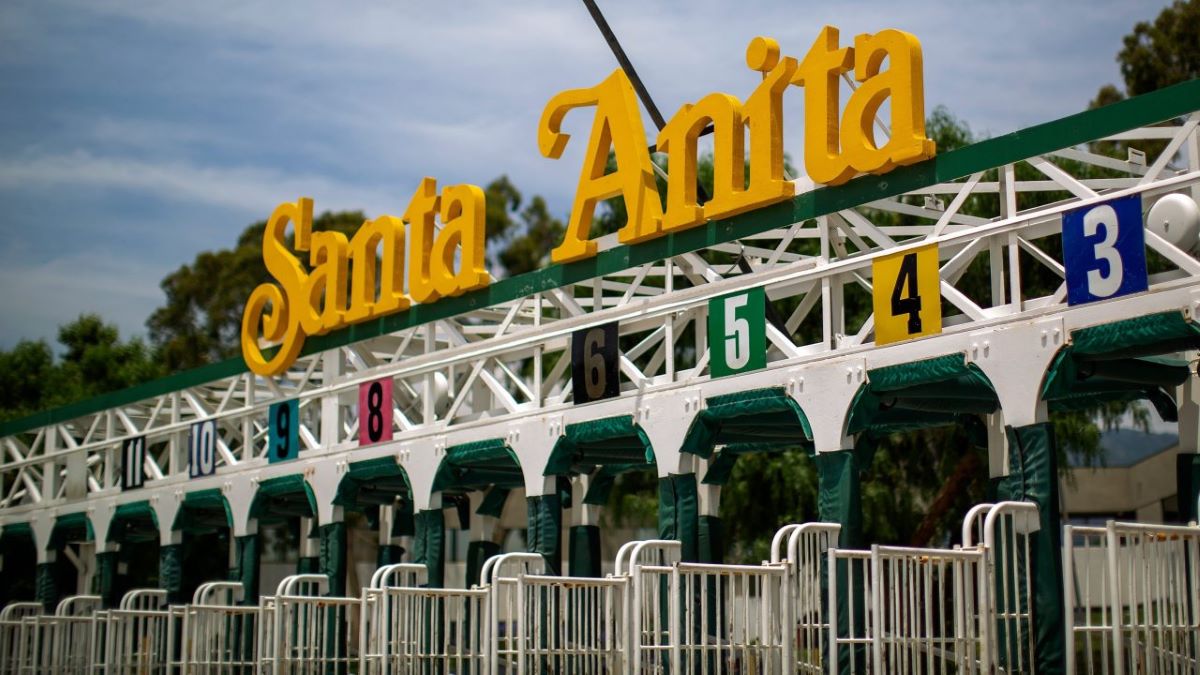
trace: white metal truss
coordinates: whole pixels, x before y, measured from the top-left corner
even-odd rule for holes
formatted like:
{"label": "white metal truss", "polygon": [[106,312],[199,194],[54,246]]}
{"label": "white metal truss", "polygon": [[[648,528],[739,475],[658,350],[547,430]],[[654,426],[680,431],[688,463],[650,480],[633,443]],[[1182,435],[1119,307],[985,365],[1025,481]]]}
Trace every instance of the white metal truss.
{"label": "white metal truss", "polygon": [[[1065,280],[1048,291],[1030,275],[1062,279],[1061,220],[1064,211],[1126,195],[1141,195],[1145,205],[1171,192],[1200,198],[1200,112],[1182,121],[1130,130],[1096,141],[1146,141],[1163,149],[1155,156],[1111,157],[1088,145],[1063,148],[895,196],[876,199],[717,244],[301,357],[287,373],[270,379],[243,372],[0,438],[0,522],[23,522],[47,506],[60,513],[84,510],[98,499],[119,503],[208,488],[225,489],[274,476],[382,456],[395,456],[412,477],[418,503],[428,500],[432,477],[445,449],[459,443],[494,438],[507,440],[521,460],[532,492],[547,460],[545,448],[526,448],[521,429],[562,429],[562,424],[622,414],[652,425],[650,401],[700,401],[713,394],[784,385],[795,395],[823,369],[878,367],[947,353],[989,350],[987,335],[1034,325],[1056,329],[1056,349],[1073,329],[1171,309],[1191,312],[1200,300],[1200,259],[1147,230],[1146,247],[1157,262],[1147,293],[1085,306],[1067,306]],[[941,335],[905,343],[875,347],[873,314],[849,311],[851,306],[870,306],[873,260],[926,244],[937,244],[942,297],[949,308]],[[711,378],[707,320],[709,299],[753,287],[763,287],[774,306],[787,309],[767,325],[767,369],[729,378]],[[573,405],[570,366],[572,332],[617,321],[622,342],[620,397],[587,405]],[[392,442],[359,448],[358,385],[383,377],[394,379]],[[273,402],[299,400],[301,453],[298,463],[268,463],[268,410]],[[218,434],[215,476],[189,480],[187,442],[193,423],[215,420]],[[119,469],[124,441],[146,437],[145,488],[122,492]],[[1027,355],[1015,349],[996,358],[1016,363]],[[674,470],[668,452],[659,453],[660,472]],[[601,240],[601,251],[618,246],[611,235]],[[687,403],[691,415],[703,404]]]}

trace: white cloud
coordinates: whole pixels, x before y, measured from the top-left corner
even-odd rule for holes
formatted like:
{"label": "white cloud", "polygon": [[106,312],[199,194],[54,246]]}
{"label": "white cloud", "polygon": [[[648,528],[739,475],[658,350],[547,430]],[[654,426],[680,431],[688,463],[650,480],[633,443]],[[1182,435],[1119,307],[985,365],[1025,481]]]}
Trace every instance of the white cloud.
{"label": "white cloud", "polygon": [[27,189],[51,187],[68,189],[73,186],[142,192],[155,198],[233,208],[252,214],[267,214],[276,203],[301,196],[312,196],[320,210],[373,207],[386,210],[394,200],[390,195],[361,189],[323,176],[284,173],[277,170],[243,166],[204,167],[177,161],[158,162],[124,157],[100,157],[84,150],[70,154],[11,157],[0,160],[0,188]]}

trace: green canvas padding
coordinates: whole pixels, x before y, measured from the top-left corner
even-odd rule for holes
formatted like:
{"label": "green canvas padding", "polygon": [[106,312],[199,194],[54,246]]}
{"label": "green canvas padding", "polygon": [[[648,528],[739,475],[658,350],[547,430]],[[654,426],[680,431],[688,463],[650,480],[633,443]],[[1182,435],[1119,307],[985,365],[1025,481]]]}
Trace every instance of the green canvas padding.
{"label": "green canvas padding", "polygon": [[116,581],[119,557],[119,553],[115,551],[104,551],[96,554],[96,572],[93,578],[94,593],[100,597],[102,608],[107,609],[118,606],[119,600],[117,593]]}
{"label": "green canvas padding", "polygon": [[[872,454],[867,449],[858,448],[854,449],[816,454],[819,486],[818,505],[820,521],[841,524],[837,546],[844,549],[861,549],[863,545],[861,467],[869,462],[863,462],[864,454]],[[848,583],[849,571],[846,560],[838,560],[836,597],[839,607],[850,611],[838,611],[837,635],[843,638],[850,636],[849,616],[852,611],[855,616],[865,616],[862,585],[863,577],[857,575],[853,591]],[[839,665],[838,672],[851,670],[863,656],[862,652],[847,645],[839,648],[836,658]],[[820,571],[821,596],[828,597],[828,569],[824,565]],[[827,642],[823,642],[823,663],[833,664]]]}
{"label": "green canvas padding", "polygon": [[966,363],[964,354],[952,354],[924,360],[869,370],[866,384],[856,394],[847,420],[847,434],[869,432],[880,434],[903,432],[960,423],[964,417],[995,412],[999,406],[998,397],[986,376],[975,365]]}
{"label": "green canvas padding", "polygon": [[607,505],[609,496],[615,484],[615,480],[617,476],[627,471],[649,468],[645,465],[637,464],[635,465],[613,465],[601,467],[592,474],[592,479],[588,489],[583,498],[583,503],[587,505],[602,506]]}
{"label": "green canvas padding", "polygon": [[257,534],[235,537],[234,542],[235,551],[234,566],[230,571],[230,580],[241,582],[243,589],[243,605],[258,605],[259,601],[260,559],[260,542]]}
{"label": "green canvas padding", "polygon": [[[702,480],[702,484],[717,485],[725,485],[731,476],[738,457],[746,454],[757,453],[780,453],[797,446],[777,443],[734,443],[723,447],[710,457],[709,463]],[[806,452],[811,449],[811,445],[807,443],[801,446]]]}
{"label": "green canvas padding", "polygon": [[698,540],[699,562],[703,563],[720,564],[724,563],[725,539],[725,533],[722,519],[717,516],[708,515],[698,517]]}
{"label": "green canvas padding", "polygon": [[36,590],[35,601],[42,603],[45,613],[52,613],[56,607],[59,600],[54,568],[54,563],[38,563],[36,567]]}
{"label": "green canvas padding", "polygon": [[443,512],[439,509],[418,511],[414,516],[415,527],[413,553],[413,563],[426,565],[427,570],[428,586],[432,588],[440,588],[444,586],[444,543],[445,533]]}
{"label": "green canvas padding", "polygon": [[320,560],[319,556],[304,556],[297,559],[296,574],[315,574],[319,573],[320,564]]}
{"label": "green canvas padding", "polygon": [[224,496],[219,489],[207,489],[184,494],[183,502],[172,525],[172,529],[192,533],[205,532],[217,527],[232,527],[232,513]]}
{"label": "green canvas padding", "polygon": [[182,545],[177,544],[159,546],[159,587],[167,592],[167,603],[172,604],[178,604],[186,602],[187,598],[183,597],[183,576]]}
{"label": "green canvas padding", "polygon": [[267,479],[259,483],[251,508],[251,516],[260,520],[267,521],[300,517],[313,518],[317,511],[316,497],[302,474],[292,474]]}
{"label": "green canvas padding", "polygon": [[334,503],[350,510],[360,511],[368,506],[393,504],[397,497],[403,498],[411,495],[411,488],[407,475],[394,458],[389,456],[376,458],[348,464],[346,475],[340,481]]}
{"label": "green canvas padding", "polygon": [[498,518],[502,516],[503,508],[511,491],[507,488],[497,486],[493,486],[485,495],[476,511],[478,515]]}
{"label": "green canvas padding", "polygon": [[872,369],[868,370],[868,379],[872,391],[877,393],[897,391],[913,387],[944,382],[968,374],[969,368],[965,360],[965,354],[955,353],[923,360]]}
{"label": "green canvas padding", "polygon": [[344,597],[346,593],[348,565],[347,548],[347,524],[343,521],[324,524],[319,527],[319,551],[318,566],[319,572],[326,575],[329,580],[329,596],[336,597]]}
{"label": "green canvas padding", "polygon": [[600,528],[595,525],[579,525],[570,527],[568,531],[568,574],[573,577],[579,577],[598,578],[602,576],[601,560],[602,560]]}
{"label": "green canvas padding", "polygon": [[706,407],[698,413],[688,429],[681,451],[707,458],[711,456],[713,448],[719,445],[750,443],[778,444],[792,447],[809,444],[813,435],[807,418],[795,400],[788,396],[784,387],[759,389],[706,398]]}
{"label": "green canvas padding", "polygon": [[415,524],[414,505],[411,500],[403,500],[395,505],[392,532],[393,537],[409,536],[410,537],[415,535]]}
{"label": "green canvas padding", "polygon": [[560,574],[562,554],[561,532],[562,526],[562,501],[558,493],[527,498],[528,524],[526,540],[526,548],[528,552],[541,554],[546,562],[546,573],[552,575]]}
{"label": "green canvas padding", "polygon": [[454,446],[448,449],[439,466],[433,484],[433,491],[481,489],[490,485],[497,484],[512,488],[523,486],[524,482],[518,458],[503,440],[493,439]]}
{"label": "green canvas padding", "polygon": [[699,558],[699,542],[698,499],[696,478],[695,474],[669,475],[659,480],[659,503],[658,514],[660,539],[681,541],[681,559],[685,562],[697,562]]}
{"label": "green canvas padding", "polygon": [[466,563],[466,584],[468,588],[480,584],[480,575],[485,561],[501,552],[501,546],[491,541],[473,540],[468,543]]}
{"label": "green canvas padding", "polygon": [[[69,541],[94,541],[94,534],[91,522],[82,511],[58,516],[52,529],[48,550],[59,550]],[[113,533],[117,528],[110,527],[109,534],[109,541],[113,540]]]}
{"label": "green canvas padding", "polygon": [[1200,328],[1185,318],[1181,312],[1173,311],[1123,320],[1107,324],[1079,329],[1071,332],[1071,349],[1074,353],[1107,358],[1123,358],[1200,349]]}
{"label": "green canvas padding", "polygon": [[1009,475],[998,484],[999,499],[1032,502],[1038,506],[1040,530],[1031,536],[1031,558],[1034,601],[1035,665],[1039,673],[1062,673],[1065,662],[1065,616],[1061,550],[1061,525],[1058,472],[1053,426],[1049,422],[1019,427],[1005,427],[1009,443]]}
{"label": "green canvas padding", "polygon": [[1183,523],[1195,522],[1200,520],[1200,516],[1197,512],[1197,501],[1200,497],[1200,453],[1181,453],[1176,457],[1177,499],[1179,506],[1179,520]]}
{"label": "green canvas padding", "polygon": [[11,522],[0,527],[0,537],[32,537],[32,528],[29,522]]}
{"label": "green canvas padding", "polygon": [[392,544],[383,544],[378,547],[377,551],[376,562],[377,568],[401,562],[404,551],[403,547]]}
{"label": "green canvas padding", "polygon": [[645,433],[634,421],[632,416],[626,415],[582,422],[568,425],[557,441],[549,459],[543,476],[588,474],[598,467],[619,466],[623,467],[652,466],[655,460],[651,444]]}

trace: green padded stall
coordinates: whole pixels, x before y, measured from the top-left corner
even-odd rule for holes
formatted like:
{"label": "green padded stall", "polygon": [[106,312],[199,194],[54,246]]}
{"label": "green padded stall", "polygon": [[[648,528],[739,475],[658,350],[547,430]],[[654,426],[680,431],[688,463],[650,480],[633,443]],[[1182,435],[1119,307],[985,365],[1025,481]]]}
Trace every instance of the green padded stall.
{"label": "green padded stall", "polygon": [[1179,520],[1184,523],[1200,521],[1200,516],[1197,512],[1197,501],[1200,497],[1200,453],[1182,453],[1176,457],[1177,492],[1179,504]]}
{"label": "green padded stall", "polygon": [[644,431],[635,424],[632,416],[617,416],[567,425],[552,451],[544,476],[566,476],[590,473],[598,467],[651,468],[655,461],[652,447]]}
{"label": "green padded stall", "polygon": [[250,515],[261,523],[277,523],[286,522],[294,518],[313,518],[317,512],[316,498],[303,476],[298,473],[267,479],[259,483],[257,491],[251,507]]}
{"label": "green padded stall", "polygon": [[595,525],[571,526],[568,531],[568,575],[575,577],[586,577],[597,578],[602,577],[600,553],[601,555],[600,527]]}
{"label": "green padded stall", "polygon": [[259,601],[260,590],[259,586],[260,576],[260,543],[258,534],[234,537],[234,566],[230,571],[230,580],[239,582],[243,585],[244,594],[242,604],[247,605],[257,605]]}
{"label": "green padded stall", "polygon": [[323,524],[318,527],[320,544],[317,571],[327,576],[329,580],[329,596],[342,597],[346,595],[348,563],[347,556],[347,530],[345,521]]}
{"label": "green padded stall", "polygon": [[182,544],[159,545],[159,587],[167,592],[167,603],[172,604],[179,604],[187,601],[182,592],[183,586],[183,575]]}
{"label": "green padded stall", "polygon": [[560,575],[562,552],[561,532],[562,522],[562,500],[558,493],[527,498],[527,510],[528,524],[526,548],[528,552],[541,554],[546,563],[546,574]]}
{"label": "green padded stall", "polygon": [[737,445],[764,450],[776,447],[791,447],[810,444],[812,434],[809,422],[797,403],[786,392],[783,387],[752,390],[708,398],[704,409],[699,412],[690,426],[681,450],[705,458],[710,458],[715,447]]}
{"label": "green padded stall", "polygon": [[[630,415],[587,421],[568,425],[554,447],[544,475],[562,477],[582,474],[592,476],[589,488],[582,501],[587,505],[604,506],[618,476],[629,471],[651,470],[656,464],[650,440]],[[596,525],[570,527],[568,531],[568,571],[573,576],[600,577],[602,555],[599,529]],[[563,501],[569,504],[569,493]]]}
{"label": "green padded stall", "polygon": [[448,448],[435,476],[433,491],[460,492],[486,488],[492,484],[510,488],[522,487],[524,482],[518,458],[502,439],[494,439],[458,445]]}
{"label": "green padded stall", "polygon": [[36,601],[42,603],[45,613],[52,613],[57,605],[59,600],[57,584],[55,577],[54,563],[38,563],[36,570]]}
{"label": "green padded stall", "polygon": [[411,500],[411,487],[407,476],[402,467],[396,462],[394,457],[380,457],[374,459],[350,463],[344,476],[339,484],[334,503],[348,510],[362,511],[371,506],[394,504],[397,498]]}
{"label": "green padded stall", "polygon": [[1033,606],[1036,668],[1038,672],[1047,673],[1061,672],[1065,656],[1065,613],[1062,583],[1062,540],[1057,459],[1052,423],[1042,423],[1019,427],[1006,427],[1009,444],[1009,475],[998,483],[998,497],[1003,500],[1028,501],[1038,505],[1040,529],[1033,537],[1031,556],[1034,601]]}
{"label": "green padded stall", "polygon": [[101,598],[102,607],[106,609],[116,607],[119,603],[119,599],[116,595],[116,579],[119,560],[119,553],[115,551],[108,551],[95,554],[97,567],[94,579],[94,593]]}
{"label": "green padded stall", "polygon": [[681,541],[681,559],[685,562],[698,562],[700,558],[700,543],[697,483],[695,474],[667,476],[659,480],[659,497],[658,514],[660,539],[677,540]]}
{"label": "green padded stall", "polygon": [[444,573],[445,559],[444,544],[445,532],[443,511],[439,509],[417,511],[414,517],[415,530],[414,539],[413,562],[426,565],[428,573],[428,585],[432,588],[440,588],[444,586],[445,577]]}

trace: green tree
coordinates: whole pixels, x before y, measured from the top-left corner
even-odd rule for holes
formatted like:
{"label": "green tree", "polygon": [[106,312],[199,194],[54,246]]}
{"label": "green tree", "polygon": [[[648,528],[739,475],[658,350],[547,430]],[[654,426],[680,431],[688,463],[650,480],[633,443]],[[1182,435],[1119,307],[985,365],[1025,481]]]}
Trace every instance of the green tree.
{"label": "green tree", "polygon": [[[166,304],[154,311],[147,321],[150,338],[168,372],[182,370],[240,355],[240,326],[245,303],[254,287],[271,280],[262,261],[261,246],[267,221],[259,221],[244,229],[233,248],[201,252],[191,264],[184,265],[163,280],[161,286],[166,296]],[[313,220],[313,230],[332,230],[351,236],[365,220],[362,211],[325,212]]]}
{"label": "green tree", "polygon": [[56,359],[50,345],[44,341],[22,341],[10,350],[0,350],[0,419],[7,420],[19,418],[39,411],[124,388],[158,377],[164,372],[152,355],[152,350],[139,338],[121,341],[117,327],[106,323],[96,314],[85,314],[59,328],[58,341],[65,348],[61,358]]}
{"label": "green tree", "polygon": [[1164,9],[1153,21],[1138,22],[1130,33],[1123,38],[1123,46],[1115,58],[1119,64],[1124,85],[1124,91],[1111,84],[1102,86],[1091,106],[1097,107],[1115,102],[1127,96],[1136,96],[1178,83],[1200,77],[1200,0],[1178,0]]}

